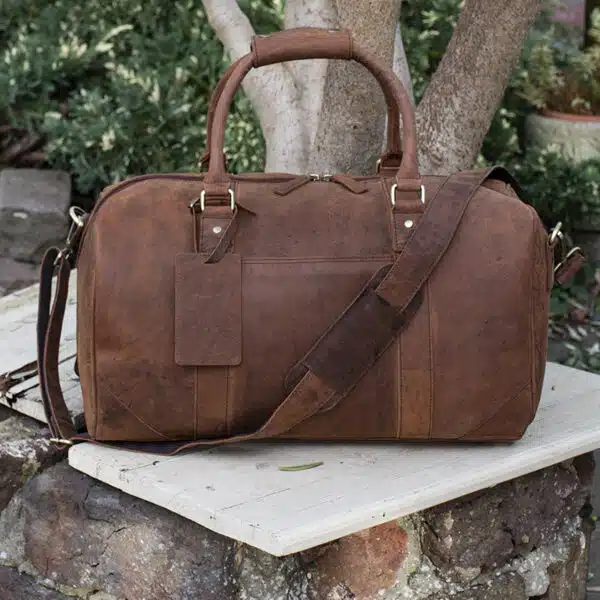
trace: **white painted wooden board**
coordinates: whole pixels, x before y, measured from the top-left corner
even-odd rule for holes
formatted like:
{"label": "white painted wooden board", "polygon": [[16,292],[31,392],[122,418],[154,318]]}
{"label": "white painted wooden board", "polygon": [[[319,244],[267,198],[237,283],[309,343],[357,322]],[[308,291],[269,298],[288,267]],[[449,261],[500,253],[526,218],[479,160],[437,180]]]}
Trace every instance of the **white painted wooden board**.
{"label": "white painted wooden board", "polygon": [[[36,332],[39,285],[34,285],[0,299],[0,374],[12,371],[36,360]],[[81,393],[78,381],[74,374],[74,358],[76,351],[76,273],[72,272],[70,281],[69,292],[63,327],[63,333],[59,350],[61,359],[60,375],[65,393],[65,398],[72,416],[77,421],[81,421],[83,412]],[[37,372],[32,377],[10,389],[7,396],[0,395],[0,404],[7,406],[18,412],[40,421],[46,422],[37,381]]]}
{"label": "white painted wooden board", "polygon": [[[444,502],[542,468],[600,447],[600,376],[549,363],[541,403],[535,420],[522,440],[512,444],[471,445],[424,443],[364,443],[344,444],[272,442],[213,448],[169,458],[117,450],[86,443],[71,447],[68,461],[75,468],[133,495],[164,507],[210,529],[278,556],[294,553]],[[278,467],[310,463],[323,460],[323,466],[306,471],[282,472]]]}
{"label": "white painted wooden board", "polygon": [[[47,422],[43,407],[38,380],[36,376],[12,387],[7,397],[0,395],[0,403],[20,413],[44,423]],[[69,357],[61,362],[59,366],[59,374],[65,400],[72,418],[78,427],[83,425],[83,403],[80,384],[74,370],[75,357]]]}
{"label": "white painted wooden board", "polygon": [[[36,359],[36,332],[39,285],[34,285],[4,297],[0,299],[0,373],[4,373],[21,367]],[[63,327],[63,332],[60,349],[60,356],[65,357],[75,354],[76,314],[76,271],[71,274],[68,298]]]}

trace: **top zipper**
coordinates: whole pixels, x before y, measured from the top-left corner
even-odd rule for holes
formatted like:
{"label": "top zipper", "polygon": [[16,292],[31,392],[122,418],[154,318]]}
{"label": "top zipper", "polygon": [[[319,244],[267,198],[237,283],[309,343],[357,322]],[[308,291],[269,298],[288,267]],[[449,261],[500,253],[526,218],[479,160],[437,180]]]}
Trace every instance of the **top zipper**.
{"label": "top zipper", "polygon": [[[361,180],[373,179],[373,177],[363,177],[359,179],[344,175],[337,174],[333,175],[328,173],[322,174],[298,175],[278,173],[268,174],[237,174],[232,177],[234,179],[250,181],[269,181],[275,183],[280,182],[284,184],[274,191],[279,195],[285,195],[308,182],[337,182],[354,193],[362,193],[366,190],[366,186]],[[91,221],[106,200],[117,193],[139,182],[155,179],[193,181],[203,181],[206,174],[161,174],[155,173],[135,176],[115,184],[104,195],[99,197],[87,219],[79,244],[80,249],[83,244],[84,238]]]}
{"label": "top zipper", "polygon": [[274,190],[277,195],[284,196],[294,191],[308,183],[315,182],[321,182],[328,183],[332,182],[342,186],[351,192],[357,194],[364,193],[367,189],[366,185],[364,181],[360,181],[351,176],[340,174],[332,174],[327,173],[323,174],[313,174],[297,176],[278,187]]}

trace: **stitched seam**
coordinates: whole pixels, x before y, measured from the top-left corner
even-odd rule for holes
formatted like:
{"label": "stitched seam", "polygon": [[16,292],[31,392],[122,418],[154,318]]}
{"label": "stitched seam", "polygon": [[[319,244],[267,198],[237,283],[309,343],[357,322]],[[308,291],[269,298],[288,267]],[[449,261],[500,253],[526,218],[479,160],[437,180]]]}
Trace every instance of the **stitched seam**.
{"label": "stitched seam", "polygon": [[198,375],[199,375],[197,365],[194,368],[194,428],[193,432],[194,440],[198,437],[197,427],[198,419],[198,387],[199,379]]}
{"label": "stitched seam", "polygon": [[368,257],[360,257],[362,256],[344,258],[334,257],[300,257],[296,258],[256,257],[243,257],[244,264],[267,264],[308,263],[324,263],[333,262],[337,264],[344,263],[352,263],[359,262],[364,263],[375,262],[379,262],[387,264],[395,259],[394,253],[389,255],[380,255]]}
{"label": "stitched seam", "polygon": [[91,335],[92,353],[92,383],[93,389],[92,391],[95,402],[95,436],[99,438],[99,433],[101,429],[101,424],[99,418],[99,407],[98,384],[97,366],[96,335],[96,309],[97,285],[96,270],[93,268],[92,301],[92,330]]}
{"label": "stitched seam", "polygon": [[[231,436],[231,426],[230,419],[233,412],[233,406],[230,406],[230,378],[235,376],[232,370],[232,366],[227,366],[227,375],[225,401],[225,424],[227,435]],[[240,273],[240,313],[242,320],[242,348],[241,357],[243,362],[243,315],[242,311],[243,305],[243,291],[244,287],[243,282],[244,275],[243,262],[240,266],[241,275]],[[236,253],[236,246],[237,236],[234,235],[231,244],[231,252]],[[233,393],[237,390],[235,383],[231,386]]]}
{"label": "stitched seam", "polygon": [[425,287],[425,292],[427,300],[427,308],[428,328],[429,334],[428,338],[429,360],[429,377],[430,381],[429,398],[429,420],[427,433],[427,437],[431,439],[434,414],[434,357],[433,348],[436,346],[433,343],[433,335],[431,313],[432,301],[431,303],[430,284],[428,280]]}
{"label": "stitched seam", "polygon": [[[538,247],[535,231],[535,221],[532,219],[533,260],[530,261],[530,284],[529,307],[529,327],[530,329],[528,338],[529,346],[529,352],[528,352],[530,363],[530,380],[532,388],[535,386],[536,376],[535,378],[536,362],[534,357],[535,345],[534,341],[535,319],[534,312],[535,308],[533,300],[534,298],[534,290],[536,259]],[[530,413],[533,414],[533,395],[530,395]]]}
{"label": "stitched seam", "polygon": [[505,408],[507,404],[512,402],[526,389],[532,385],[529,383],[527,383],[521,387],[517,393],[516,393],[503,403],[494,411],[492,415],[476,426],[460,436],[456,439],[462,439],[471,435],[476,434],[476,432],[488,424],[491,420],[495,418],[497,414]]}
{"label": "stitched seam", "polygon": [[[529,206],[532,219],[532,225],[534,245],[533,259],[531,262],[531,283],[529,309],[529,314],[530,336],[529,335],[530,350],[529,355],[531,363],[531,384],[530,405],[531,421],[535,416],[536,410],[534,396],[534,390],[537,390],[537,362],[535,352],[535,315],[536,307],[534,301],[534,282],[536,266],[536,259],[540,246],[536,230],[536,222],[537,214],[531,206]],[[546,272],[544,279],[545,283],[548,279]]]}
{"label": "stitched seam", "polygon": [[397,421],[396,430],[396,436],[399,440],[402,434],[401,430],[403,422],[402,411],[404,407],[402,392],[403,375],[402,364],[402,335],[400,334],[396,336],[397,342],[397,375],[396,379],[397,383],[396,390],[396,417]]}
{"label": "stitched seam", "polygon": [[226,430],[228,437],[230,434],[229,408],[230,379],[231,373],[231,368],[229,365],[227,368],[226,382],[225,405],[225,412]]}
{"label": "stitched seam", "polygon": [[[204,238],[204,226],[205,218],[203,214],[204,213],[200,213],[200,223],[198,227],[198,246],[196,252],[200,254],[204,254],[203,248]],[[195,214],[193,218],[196,218]]]}
{"label": "stitched seam", "polygon": [[121,406],[143,425],[149,430],[158,435],[166,440],[169,440],[169,437],[154,428],[148,424],[140,417],[134,412],[124,403],[120,399],[113,391],[105,385],[103,387],[104,391],[108,393],[113,399],[117,401],[120,406]]}

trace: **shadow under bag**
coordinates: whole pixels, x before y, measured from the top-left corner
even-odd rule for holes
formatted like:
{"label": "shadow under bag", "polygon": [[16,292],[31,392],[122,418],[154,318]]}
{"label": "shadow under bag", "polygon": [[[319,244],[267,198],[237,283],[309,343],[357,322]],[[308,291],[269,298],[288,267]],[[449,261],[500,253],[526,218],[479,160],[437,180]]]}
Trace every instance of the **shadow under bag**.
{"label": "shadow under bag", "polygon": [[[448,177],[422,176],[418,170],[415,116],[411,102],[394,72],[354,44],[348,31],[297,29],[253,39],[252,51],[229,68],[214,93],[209,116],[209,150],[203,158],[208,173],[142,175],[111,186],[102,193],[91,215],[77,216],[65,250],[50,249],[43,264],[38,335],[40,377],[49,424],[57,441],[96,440],[125,448],[170,453],[200,445],[269,438],[313,440],[432,440],[503,441],[520,439],[537,412],[545,369],[549,294],[553,281],[552,244],[536,212],[518,198],[518,186],[503,168],[460,172]],[[375,176],[228,173],[223,152],[226,115],[243,77],[254,67],[307,58],[353,59],[365,66],[382,86],[388,106],[388,140]],[[75,432],[59,387],[58,348],[72,260],[77,264],[77,363],[83,394],[87,434]],[[50,308],[52,276],[59,268],[54,304]]]}

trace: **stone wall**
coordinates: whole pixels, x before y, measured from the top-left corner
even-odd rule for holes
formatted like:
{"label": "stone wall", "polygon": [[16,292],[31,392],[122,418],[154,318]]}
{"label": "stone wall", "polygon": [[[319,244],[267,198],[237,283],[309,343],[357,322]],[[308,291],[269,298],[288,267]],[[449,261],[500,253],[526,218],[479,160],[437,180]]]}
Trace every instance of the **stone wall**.
{"label": "stone wall", "polygon": [[113,489],[68,467],[64,453],[55,451],[43,438],[47,431],[23,417],[0,419],[0,600],[63,600],[74,597],[94,600],[584,600],[587,574],[587,557],[591,527],[589,496],[594,463],[590,454],[431,509],[289,557],[278,558],[216,534],[181,517]]}
{"label": "stone wall", "polygon": [[0,296],[37,282],[38,278],[38,268],[42,255],[48,247],[55,244],[61,245],[67,233],[67,213],[70,203],[71,187],[69,174],[59,171],[31,169],[0,169]]}

